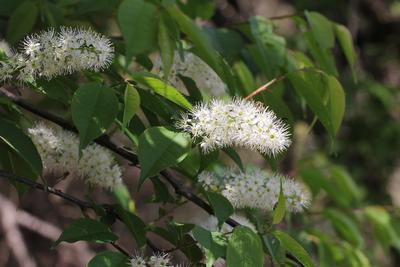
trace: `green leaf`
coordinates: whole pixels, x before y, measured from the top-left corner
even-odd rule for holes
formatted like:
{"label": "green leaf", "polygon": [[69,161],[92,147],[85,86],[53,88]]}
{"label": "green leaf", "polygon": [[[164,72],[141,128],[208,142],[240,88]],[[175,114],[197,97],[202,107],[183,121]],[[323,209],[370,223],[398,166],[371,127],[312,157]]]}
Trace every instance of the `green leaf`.
{"label": "green leaf", "polygon": [[200,163],[200,167],[198,172],[200,173],[202,171],[206,169],[211,165],[217,162],[218,162],[219,154],[219,150],[216,150],[207,154],[200,153],[200,158],[201,156]]}
{"label": "green leaf", "polygon": [[189,178],[195,178],[199,172],[200,165],[201,161],[201,154],[197,148],[193,148],[189,153],[187,157],[181,162],[178,164],[178,168],[177,168],[181,173],[185,175]]}
{"label": "green leaf", "polygon": [[[149,118],[149,112],[151,112],[150,116],[153,115],[157,115],[167,121],[171,119],[173,113],[176,112],[176,107],[174,108],[162,98],[152,92],[148,90],[137,88],[140,95],[141,100],[141,104],[142,110],[144,114],[149,121],[150,124],[155,126],[159,125],[158,118]],[[142,132],[145,130],[143,128]]]}
{"label": "green leaf", "polygon": [[204,248],[208,250],[212,253],[214,259],[218,259],[220,257],[225,257],[226,251],[226,241],[222,238],[222,234],[217,232],[211,232],[199,226],[195,226],[192,232],[194,239]]}
{"label": "green leaf", "polygon": [[285,215],[286,209],[286,199],[283,193],[282,184],[282,179],[281,181],[280,188],[280,192],[278,200],[278,202],[275,209],[274,210],[272,223],[275,224],[277,224],[281,222]]}
{"label": "green leaf", "polygon": [[4,16],[5,17],[9,17],[12,12],[24,1],[22,0],[16,0],[12,1],[8,0],[0,0],[0,4],[1,8],[0,11],[0,15]]}
{"label": "green leaf", "polygon": [[242,91],[242,95],[245,96],[249,95],[256,87],[255,79],[254,79],[253,75],[247,65],[242,61],[238,61],[234,64],[233,68],[233,72],[234,71],[238,79],[240,84],[240,88]]}
{"label": "green leaf", "polygon": [[224,59],[231,63],[235,62],[239,56],[241,51],[244,47],[244,43],[239,33],[235,31],[224,28],[219,28],[206,26],[202,28],[207,34],[214,48],[222,55]]}
{"label": "green leaf", "polygon": [[339,24],[335,24],[335,33],[341,47],[348,63],[349,63],[351,70],[352,70],[353,78],[355,81],[357,79],[355,70],[356,56],[356,55],[353,44],[351,34],[348,29],[344,26]]}
{"label": "green leaf", "polygon": [[162,3],[168,12],[175,20],[179,26],[182,32],[184,32],[194,44],[196,51],[198,51],[200,57],[212,68],[220,75],[222,74],[222,70],[219,57],[212,46],[210,41],[205,33],[188,17],[180,10],[173,0],[163,0]]}
{"label": "green leaf", "polygon": [[262,240],[275,266],[279,267],[283,266],[279,263],[283,261],[284,261],[285,257],[286,257],[284,248],[281,246],[279,241],[274,235],[267,233],[269,234],[265,234],[262,236]]}
{"label": "green leaf", "polygon": [[308,47],[309,51],[316,62],[319,68],[329,74],[337,76],[338,74],[335,63],[335,60],[331,49],[325,49],[320,47],[311,32],[305,32],[304,35],[306,43]]}
{"label": "green leaf", "polygon": [[228,267],[264,267],[264,256],[261,241],[257,234],[250,229],[246,227],[242,226],[238,226],[234,228],[232,236],[230,237],[227,249],[227,255],[226,259]]}
{"label": "green leaf", "polygon": [[195,263],[199,261],[203,258],[203,254],[201,250],[196,244],[195,240],[187,233],[193,229],[194,225],[190,224],[183,224],[177,223],[172,221],[167,224],[166,228],[157,227],[153,227],[152,231],[166,240],[177,247],[180,247],[182,251],[193,264],[193,265],[197,266]]}
{"label": "green leaf", "polygon": [[211,18],[214,13],[215,9],[215,2],[212,0],[189,0],[187,1],[179,1],[178,4],[181,10],[186,14],[193,19],[197,17],[207,20]]}
{"label": "green leaf", "polygon": [[163,69],[164,79],[167,79],[170,73],[174,58],[175,44],[168,31],[168,27],[162,15],[159,20],[158,31],[158,45],[160,49],[163,66]]}
{"label": "green leaf", "polygon": [[360,249],[352,247],[350,244],[344,243],[343,245],[345,252],[345,257],[348,262],[349,262],[348,266],[363,267],[371,267],[371,265],[367,257],[366,256]]}
{"label": "green leaf", "polygon": [[121,205],[116,205],[115,207],[115,211],[117,214],[122,220],[135,239],[139,248],[143,247],[146,243],[146,236],[147,228],[144,222],[137,216],[128,210],[124,209]]}
{"label": "green leaf", "polygon": [[333,23],[325,17],[319,13],[315,12],[311,12],[305,11],[305,15],[309,24],[311,28],[312,33],[319,46],[324,49],[332,48],[334,45],[334,34]]}
{"label": "green leaf", "polygon": [[343,176],[343,174],[333,172],[329,180],[325,171],[324,173],[321,169],[314,166],[300,166],[300,174],[304,182],[308,184],[312,191],[313,195],[317,195],[320,189],[323,189],[329,196],[333,200],[339,205],[347,208],[353,205],[355,199],[353,195],[349,193],[349,189],[345,187],[348,185],[347,177]]}
{"label": "green leaf", "polygon": [[30,32],[31,32],[34,26],[38,16],[39,11],[37,5],[32,1],[28,0],[21,3],[13,12],[9,20],[7,31],[7,39],[11,44],[15,44]]}
{"label": "green leaf", "polygon": [[134,213],[136,209],[135,206],[135,202],[131,199],[129,191],[127,187],[123,184],[121,184],[116,187],[113,192],[114,197],[119,205],[126,211]]}
{"label": "green leaf", "polygon": [[[259,94],[259,99],[267,106],[274,111],[276,115],[280,118],[285,119],[285,120],[289,125],[293,125],[293,116],[287,104],[279,94],[278,90],[274,90],[278,88],[273,85],[271,88]],[[258,98],[255,99],[258,100]]]}
{"label": "green leaf", "polygon": [[356,205],[360,202],[363,196],[361,191],[359,187],[354,180],[346,170],[345,168],[338,165],[334,165],[330,167],[331,181],[335,189],[335,192],[340,193],[340,197],[348,200],[349,204]]}
{"label": "green leaf", "polygon": [[57,246],[61,242],[73,243],[79,241],[86,241],[96,243],[107,243],[115,241],[119,238],[111,232],[110,232],[106,225],[98,221],[87,218],[82,218],[74,221],[62,232],[60,236],[54,244],[53,247]]}
{"label": "green leaf", "polygon": [[303,71],[303,73],[297,72],[293,72],[288,74],[289,79],[297,93],[304,98],[307,104],[318,118],[333,139],[335,137],[342,121],[345,109],[345,97],[343,89],[338,81],[335,77],[326,74],[322,72],[314,71]]}
{"label": "green leaf", "polygon": [[323,125],[328,131],[331,134],[333,134],[333,130],[331,122],[329,118],[329,112],[327,108],[324,104],[323,97],[323,92],[324,88],[318,83],[313,82],[318,80],[322,76],[318,73],[312,72],[301,73],[297,72],[288,73],[288,77],[291,83],[298,94],[303,97],[314,113],[319,119]]}
{"label": "green leaf", "polygon": [[104,251],[99,253],[94,257],[91,259],[87,266],[88,267],[126,267],[129,260],[129,258],[123,254],[119,252],[108,251]]}
{"label": "green leaf", "polygon": [[135,73],[132,77],[135,81],[152,89],[156,93],[176,104],[186,109],[191,109],[192,107],[191,103],[175,88],[167,84],[163,81],[155,77],[142,73]]}
{"label": "green leaf", "polygon": [[242,171],[244,170],[244,166],[239,154],[232,148],[228,147],[222,149],[235,163]]}
{"label": "green leaf", "polygon": [[66,105],[69,105],[71,97],[70,92],[69,94],[69,89],[64,78],[55,78],[49,81],[45,79],[40,79],[36,81],[36,87],[35,89],[46,95],[48,97],[56,100]]}
{"label": "green leaf", "polygon": [[285,247],[287,251],[288,251],[298,260],[306,267],[313,267],[314,265],[310,256],[308,253],[297,241],[287,234],[281,231],[278,230],[273,233],[276,238],[280,241],[281,245]]}
{"label": "green leaf", "polygon": [[212,192],[207,192],[207,197],[212,207],[216,217],[218,218],[219,226],[223,226],[221,225],[233,214],[234,210],[234,209],[231,203],[225,197],[218,193]]}
{"label": "green leaf", "polygon": [[[25,160],[10,148],[9,149],[5,144],[4,147],[0,146],[0,150],[3,149],[1,154],[7,158],[6,166],[2,166],[3,170],[8,170],[14,174],[18,176],[24,177],[35,181],[38,179],[38,175],[36,173]],[[22,199],[24,195],[31,187],[22,183],[15,181],[11,180],[18,192],[19,199]],[[3,144],[0,142],[1,146]]]}
{"label": "green leaf", "polygon": [[203,97],[200,90],[197,86],[196,84],[191,78],[183,76],[184,75],[178,75],[178,76],[183,83],[190,96],[190,100],[193,102],[201,102],[203,99]]}
{"label": "green leaf", "polygon": [[332,75],[337,75],[337,72],[334,59],[332,52],[332,48],[334,47],[334,24],[324,16],[316,12],[311,12],[305,11],[305,15],[312,31],[305,33],[305,38],[308,46],[312,55],[317,62],[321,69]]}
{"label": "green leaf", "polygon": [[340,83],[335,77],[331,76],[326,76],[327,83],[327,87],[329,94],[328,108],[332,127],[334,137],[337,133],[343,119],[344,114],[345,110],[345,94],[343,89]]}
{"label": "green leaf", "polygon": [[278,69],[283,66],[285,62],[286,48],[286,43],[284,38],[273,33],[273,26],[272,22],[263,17],[257,16],[250,19],[250,27],[252,36],[255,40],[256,47],[252,50],[253,54],[253,57],[258,64],[258,65],[268,79],[274,78],[277,74]]}
{"label": "green leaf", "polygon": [[153,184],[154,193],[154,197],[152,198],[152,202],[158,203],[156,202],[169,203],[174,203],[174,199],[173,197],[170,193],[167,186],[157,177],[152,177],[150,178]]}
{"label": "green leaf", "polygon": [[42,173],[43,168],[41,158],[35,146],[29,137],[23,133],[23,131],[18,128],[13,124],[7,121],[0,118],[0,139],[13,150],[31,167],[33,172],[39,177]]}
{"label": "green leaf", "polygon": [[344,213],[334,209],[325,209],[324,214],[331,222],[334,228],[338,234],[358,248],[362,246],[363,240],[360,232],[355,222],[348,216]]}
{"label": "green leaf", "polygon": [[[316,245],[318,245],[318,256],[320,267],[329,267],[343,264],[344,254],[341,247],[344,242],[342,243],[336,242],[336,239],[332,239],[329,235],[324,234],[319,231],[311,228],[308,232],[315,241],[316,238]],[[334,244],[338,243],[338,245]]]}
{"label": "green leaf", "polygon": [[123,123],[123,128],[126,128],[129,124],[134,115],[136,114],[140,107],[140,96],[138,92],[132,85],[128,84],[126,86],[124,97],[124,106]]}
{"label": "green leaf", "polygon": [[126,56],[130,62],[131,57],[148,52],[155,48],[157,43],[158,15],[157,7],[148,1],[140,0],[124,0],[118,8],[117,18],[120,29],[126,42]]}
{"label": "green leaf", "polygon": [[144,181],[147,178],[155,175],[162,170],[175,165],[182,161],[188,154],[190,150],[191,144],[190,138],[185,134],[169,130],[163,127],[151,127],[153,128],[146,129],[139,138],[138,156],[141,167],[141,171],[139,184],[141,185]]}
{"label": "green leaf", "polygon": [[400,251],[400,237],[396,231],[392,223],[390,214],[383,208],[378,206],[365,207],[364,212],[367,219],[373,224],[374,228],[374,234],[376,238],[380,243],[385,250],[389,252],[389,247],[392,246],[398,250],[396,251]]}
{"label": "green leaf", "polygon": [[116,117],[118,112],[118,100],[112,89],[98,83],[93,82],[84,85],[76,91],[73,97],[71,107],[73,121],[79,132],[80,142],[80,149],[84,148],[93,140],[106,132],[107,128],[109,127]]}

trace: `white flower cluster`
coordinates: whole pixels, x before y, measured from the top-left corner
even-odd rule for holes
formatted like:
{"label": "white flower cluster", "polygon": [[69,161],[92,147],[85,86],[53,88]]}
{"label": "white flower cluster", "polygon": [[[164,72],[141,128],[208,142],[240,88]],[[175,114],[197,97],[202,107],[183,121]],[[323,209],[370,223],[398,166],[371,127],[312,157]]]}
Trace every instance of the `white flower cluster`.
{"label": "white flower cluster", "polygon": [[45,172],[58,174],[67,172],[72,175],[84,178],[87,183],[91,185],[97,185],[111,190],[122,183],[122,179],[121,168],[116,163],[110,151],[94,143],[86,147],[82,152],[81,160],[79,157],[79,139],[74,133],[66,131],[60,128],[55,128],[49,127],[42,123],[38,123],[33,127],[27,130],[40,155],[44,166]]}
{"label": "white flower cluster", "polygon": [[286,209],[291,212],[301,212],[309,206],[310,202],[310,194],[304,185],[292,179],[279,174],[273,174],[265,172],[257,168],[249,168],[244,172],[237,168],[229,168],[223,170],[221,174],[205,171],[199,174],[198,180],[206,190],[217,191],[221,192],[232,204],[236,209],[247,208],[252,208],[264,210],[272,210],[278,201],[280,191],[281,181],[283,191],[286,201]]}
{"label": "white flower cluster", "polygon": [[[226,90],[226,85],[212,68],[210,67],[202,60],[197,56],[190,52],[186,51],[181,55],[176,51],[174,55],[174,60],[168,80],[174,87],[180,89],[184,88],[184,86],[180,79],[178,75],[180,75],[191,78],[195,82],[197,86],[200,90],[204,90],[215,96],[219,96],[224,94]],[[163,73],[162,68],[163,67],[162,60],[159,55],[153,62],[153,72],[157,74]]]}
{"label": "white flower cluster", "polygon": [[5,68],[5,66],[12,69],[12,73],[7,72],[7,75],[0,75],[0,81],[5,81],[15,76],[19,80],[23,82],[29,82],[41,77],[49,79],[59,75],[70,74],[76,71],[87,70],[99,71],[109,66],[112,62],[114,49],[109,39],[98,33],[88,30],[78,29],[63,27],[58,33],[53,29],[29,36],[24,40],[21,53],[17,53],[9,56],[8,60],[2,60],[0,68]]}
{"label": "white flower cluster", "polygon": [[195,138],[201,138],[200,146],[205,153],[212,151],[218,148],[222,148],[230,146],[234,146],[257,150],[262,153],[272,155],[278,154],[286,149],[290,144],[288,128],[274,113],[266,108],[259,105],[254,102],[236,98],[227,102],[215,99],[208,103],[196,105],[189,113],[184,113],[176,126],[191,134]]}
{"label": "white flower cluster", "polygon": [[183,265],[173,265],[171,262],[170,257],[168,254],[164,253],[161,253],[153,255],[149,258],[148,259],[139,255],[136,255],[130,259],[130,266],[133,267],[183,267]]}

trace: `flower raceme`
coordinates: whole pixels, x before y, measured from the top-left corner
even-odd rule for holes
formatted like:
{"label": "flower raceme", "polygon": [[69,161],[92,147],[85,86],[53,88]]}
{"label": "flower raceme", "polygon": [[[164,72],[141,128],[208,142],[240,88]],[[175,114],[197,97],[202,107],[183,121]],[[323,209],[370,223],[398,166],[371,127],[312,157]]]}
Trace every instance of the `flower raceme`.
{"label": "flower raceme", "polygon": [[74,133],[58,128],[49,127],[42,123],[38,123],[33,127],[27,130],[40,155],[44,166],[45,172],[57,174],[62,174],[67,172],[72,175],[84,178],[86,183],[103,187],[111,190],[122,183],[122,173],[121,169],[115,162],[113,156],[110,151],[94,143],[85,148],[82,152],[81,160],[79,157],[79,139]]}
{"label": "flower raceme", "polygon": [[173,265],[171,262],[170,257],[168,254],[164,253],[158,253],[160,254],[155,254],[153,255],[149,258],[148,259],[139,255],[136,255],[130,259],[130,266],[133,267],[183,267],[183,265]]}
{"label": "flower raceme", "polygon": [[236,209],[249,208],[253,208],[267,211],[272,210],[278,201],[282,181],[282,190],[286,200],[286,207],[289,212],[300,212],[309,206],[310,200],[310,196],[309,192],[304,185],[292,179],[279,174],[274,174],[263,171],[257,168],[249,168],[244,172],[237,168],[228,168],[219,173],[204,171],[198,175],[198,181],[206,190],[217,191],[221,192],[232,204]]}
{"label": "flower raceme", "polygon": [[200,146],[203,152],[207,153],[219,148],[234,146],[255,150],[268,155],[275,155],[287,149],[291,142],[289,136],[288,127],[270,110],[257,104],[253,101],[235,98],[227,102],[215,99],[208,103],[197,104],[189,113],[184,113],[176,126],[189,133],[195,138],[201,138]]}
{"label": "flower raceme", "polygon": [[19,81],[26,82],[31,82],[38,78],[44,78],[49,80],[60,75],[70,74],[76,71],[87,70],[99,71],[108,67],[112,63],[114,49],[109,39],[100,34],[90,30],[78,29],[64,27],[58,32],[52,29],[26,37],[22,45],[22,49],[21,53],[12,54],[8,59],[1,62],[0,66],[12,67],[14,75],[0,76],[0,81],[8,80],[15,76]]}

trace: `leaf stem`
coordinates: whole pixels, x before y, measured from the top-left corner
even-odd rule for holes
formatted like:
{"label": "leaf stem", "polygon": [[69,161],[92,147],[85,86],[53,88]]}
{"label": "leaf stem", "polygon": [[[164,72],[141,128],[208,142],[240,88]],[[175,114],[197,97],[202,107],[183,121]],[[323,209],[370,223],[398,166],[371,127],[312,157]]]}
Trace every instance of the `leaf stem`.
{"label": "leaf stem", "polygon": [[248,100],[249,100],[258,94],[266,90],[273,85],[278,82],[286,78],[286,75],[281,75],[283,76],[280,76],[271,80],[267,83],[260,87],[255,90],[243,99]]}
{"label": "leaf stem", "polygon": [[248,100],[250,100],[251,99],[258,94],[262,92],[267,90],[270,87],[276,83],[281,81],[285,79],[289,74],[298,72],[307,71],[316,71],[316,69],[311,67],[307,67],[303,68],[297,69],[293,71],[279,76],[271,80],[267,83],[258,88],[243,99]]}

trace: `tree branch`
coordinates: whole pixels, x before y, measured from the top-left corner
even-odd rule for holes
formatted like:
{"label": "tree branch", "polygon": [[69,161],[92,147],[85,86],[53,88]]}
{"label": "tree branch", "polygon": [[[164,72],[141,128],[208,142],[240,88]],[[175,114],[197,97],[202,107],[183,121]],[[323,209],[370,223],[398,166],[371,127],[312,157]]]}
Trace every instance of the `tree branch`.
{"label": "tree branch", "polygon": [[[5,96],[12,100],[13,103],[26,110],[38,116],[54,123],[65,129],[73,132],[78,133],[78,130],[66,120],[51,113],[38,109],[27,103],[21,100],[14,95],[2,88],[0,90],[0,94]],[[98,144],[109,149],[124,158],[130,161],[132,164],[137,165],[138,163],[138,159],[136,155],[129,151],[123,148],[118,146],[112,142],[110,140],[109,136],[103,135],[94,140]]]}
{"label": "tree branch", "polygon": [[297,69],[293,71],[279,76],[271,80],[267,83],[258,88],[243,99],[248,100],[249,100],[258,94],[262,92],[267,90],[270,87],[276,83],[281,81],[287,78],[287,75],[294,73],[305,71],[314,71],[319,72],[319,70],[313,68],[307,67],[303,68]]}
{"label": "tree branch", "polygon": [[[65,120],[48,112],[42,111],[33,107],[29,104],[24,102],[5,90],[0,90],[0,94],[5,95],[12,100],[15,104],[36,115],[57,124],[63,128],[78,133],[77,129]],[[167,170],[160,171],[160,173],[165,179],[174,189],[176,194],[184,197],[198,206],[213,216],[214,213],[210,205],[199,197],[180,185],[175,179]],[[107,135],[103,135],[94,140],[96,143],[109,149],[123,158],[129,161],[134,165],[137,166],[139,162],[137,155],[132,152],[122,148],[113,143]],[[240,226],[240,224],[229,217],[225,222],[232,227]],[[40,184],[38,188],[36,183],[28,179],[26,179],[33,183],[33,187],[43,190],[44,186]],[[147,245],[155,251],[160,251],[148,240]],[[65,194],[57,190],[48,193],[56,194],[61,197]],[[299,261],[290,254],[286,255],[300,264]],[[296,71],[302,71],[306,69],[300,69]],[[85,207],[89,209],[93,207]],[[283,79],[284,77],[280,78],[278,79]]]}
{"label": "tree branch", "polygon": [[[207,203],[199,197],[181,186],[172,176],[169,172],[165,171],[161,171],[160,173],[174,189],[176,194],[180,195],[184,197],[192,202],[204,210],[208,213],[212,215],[214,215],[214,213],[212,207]],[[234,220],[230,218],[228,218],[225,222],[232,227],[235,227],[240,225],[239,223]]]}
{"label": "tree branch", "polygon": [[88,209],[93,209],[93,206],[91,204],[74,197],[61,191],[51,187],[41,184],[29,179],[22,177],[20,177],[10,173],[3,170],[0,170],[0,176],[7,179],[30,186],[30,187],[35,188],[41,190],[50,194],[56,195],[78,206],[83,210]]}
{"label": "tree branch", "polygon": [[[77,129],[74,127],[67,121],[55,115],[48,112],[37,109],[29,104],[19,99],[10,93],[5,90],[1,90],[0,93],[1,93],[9,98],[16,104],[26,110],[40,117],[50,121],[60,126],[65,129],[73,132],[78,133]],[[192,193],[188,190],[182,187],[172,176],[168,171],[165,170],[160,172],[160,173],[175,190],[176,194],[180,195],[184,197],[198,206],[203,209],[210,214],[214,214],[212,208],[206,202],[196,195]],[[125,149],[114,144],[107,135],[103,135],[93,141],[97,142],[96,143],[109,149],[123,158],[129,161],[133,164],[137,166],[139,164],[137,155]],[[234,227],[239,225],[237,222],[230,218],[226,221],[230,226]]]}
{"label": "tree branch", "polygon": [[[41,190],[50,194],[52,194],[62,198],[78,206],[83,210],[90,209],[94,210],[94,206],[91,204],[75,197],[65,193],[52,187],[46,186],[42,184],[36,182],[27,178],[21,177],[3,170],[0,170],[0,176],[9,180],[27,185],[33,188]],[[118,250],[129,257],[131,257],[129,253],[119,245],[114,242],[110,244]],[[152,250],[156,252],[162,251],[156,247],[151,241],[147,240],[147,244]],[[106,211],[116,216],[117,219],[122,220],[110,207],[107,207]]]}

